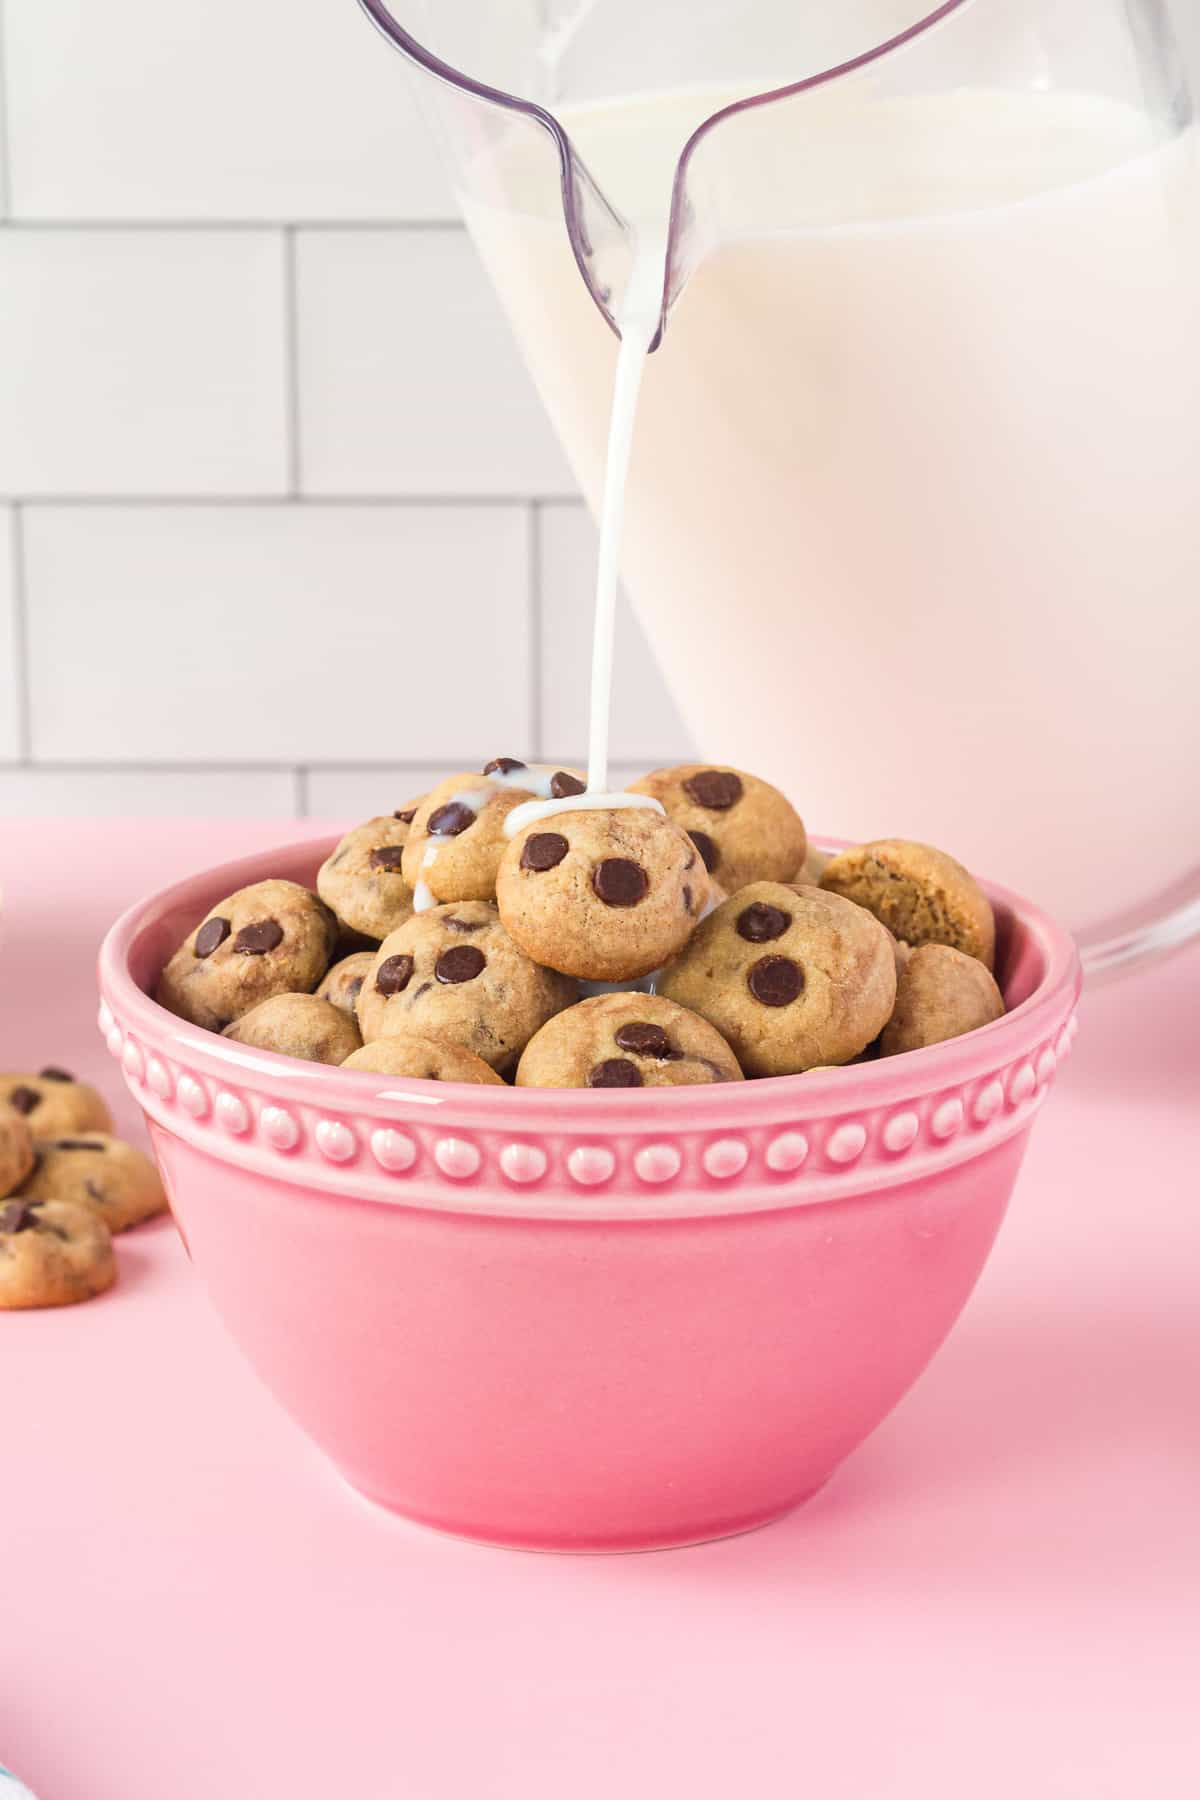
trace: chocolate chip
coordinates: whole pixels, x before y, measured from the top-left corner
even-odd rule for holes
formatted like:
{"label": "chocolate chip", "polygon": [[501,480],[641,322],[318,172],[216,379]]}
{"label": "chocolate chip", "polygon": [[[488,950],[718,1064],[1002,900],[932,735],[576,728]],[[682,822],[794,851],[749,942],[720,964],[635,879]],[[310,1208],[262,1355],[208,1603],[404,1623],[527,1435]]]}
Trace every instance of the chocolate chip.
{"label": "chocolate chip", "polygon": [[782,909],[766,903],[752,903],[739,914],[736,924],[737,931],[742,938],[753,943],[761,943],[773,940],[784,934],[791,924],[791,917]]}
{"label": "chocolate chip", "polygon": [[85,1192],[93,1201],[102,1204],[107,1204],[108,1197],[94,1180],[89,1178],[84,1182]]}
{"label": "chocolate chip", "polygon": [[527,768],[526,764],[521,760],[508,757],[498,757],[487,763],[482,771],[484,775],[498,774],[505,775]]}
{"label": "chocolate chip", "polygon": [[695,803],[709,810],[723,811],[729,809],[742,797],[744,790],[743,784],[739,776],[733,772],[710,769],[698,772],[684,781],[682,785],[685,792]]}
{"label": "chocolate chip", "polygon": [[372,850],[369,859],[369,867],[398,873],[401,868],[404,851],[402,846],[383,846]]}
{"label": "chocolate chip", "polygon": [[102,1144],[80,1138],[61,1138],[53,1140],[52,1147],[57,1150],[68,1151],[82,1151],[103,1152],[106,1147]]}
{"label": "chocolate chip", "polygon": [[478,977],[486,966],[486,955],[475,946],[461,945],[449,948],[441,953],[435,965],[435,976],[440,983],[451,985],[466,983]]}
{"label": "chocolate chip", "polygon": [[487,928],[489,921],[480,921],[466,920],[454,914],[441,920],[444,928],[461,934],[470,934]]}
{"label": "chocolate chip", "polygon": [[9,1105],[19,1114],[27,1115],[33,1112],[42,1102],[42,1097],[33,1089],[22,1084],[13,1089],[8,1098]]}
{"label": "chocolate chip", "polygon": [[407,987],[415,968],[414,958],[406,953],[389,957],[380,965],[375,978],[376,991],[385,996],[389,996],[400,993]]}
{"label": "chocolate chip", "polygon": [[556,799],[567,798],[586,792],[586,783],[567,772],[559,770],[552,776],[550,784],[550,796]]}
{"label": "chocolate chip", "polygon": [[475,822],[477,815],[473,809],[461,802],[451,802],[437,808],[430,816],[427,825],[430,835],[447,836],[457,836],[464,832]]}
{"label": "chocolate chip", "polygon": [[235,953],[243,955],[262,955],[274,950],[284,941],[284,930],[277,920],[270,918],[251,923],[240,930],[234,940],[233,949]]}
{"label": "chocolate chip", "polygon": [[782,1007],[790,1004],[798,997],[804,987],[804,977],[800,966],[788,957],[773,955],[761,959],[752,966],[746,978],[751,992],[762,1004],[773,1007]]}
{"label": "chocolate chip", "polygon": [[693,891],[690,885],[684,884],[682,890],[682,897],[684,906],[686,911],[690,912],[693,901]]}
{"label": "chocolate chip", "polygon": [[634,1088],[643,1085],[642,1075],[633,1063],[624,1058],[613,1058],[596,1063],[588,1072],[587,1085],[592,1088]]}
{"label": "chocolate chip", "polygon": [[394,811],[392,816],[399,821],[407,824],[411,824],[415,816],[417,808],[415,806],[404,810],[398,810]]}
{"label": "chocolate chip", "polygon": [[615,1041],[618,1047],[631,1053],[663,1060],[675,1059],[677,1055],[665,1030],[660,1026],[647,1022],[634,1021],[621,1026],[615,1034]]}
{"label": "chocolate chip", "polygon": [[691,831],[687,834],[699,852],[708,873],[714,873],[720,862],[720,852],[715,842],[708,834],[698,831]]}
{"label": "chocolate chip", "polygon": [[71,1073],[60,1068],[52,1066],[41,1069],[38,1077],[43,1080],[66,1083],[72,1083],[75,1078]]}
{"label": "chocolate chip", "polygon": [[0,1207],[0,1234],[14,1235],[33,1227],[36,1222],[31,1204],[19,1200],[10,1202]]}
{"label": "chocolate chip", "polygon": [[648,876],[640,864],[628,858],[609,858],[600,862],[593,872],[592,885],[599,898],[607,905],[615,907],[634,907],[647,895],[650,884]]}
{"label": "chocolate chip", "polygon": [[363,986],[365,977],[357,976],[350,981],[347,987],[346,994],[347,999],[353,1004],[357,999]]}
{"label": "chocolate chip", "polygon": [[214,916],[203,923],[197,932],[194,944],[194,955],[199,959],[208,958],[230,934],[232,928],[229,920],[219,916]]}
{"label": "chocolate chip", "polygon": [[557,832],[534,833],[523,846],[520,862],[522,868],[536,873],[546,872],[557,866],[567,854],[569,849],[568,840]]}

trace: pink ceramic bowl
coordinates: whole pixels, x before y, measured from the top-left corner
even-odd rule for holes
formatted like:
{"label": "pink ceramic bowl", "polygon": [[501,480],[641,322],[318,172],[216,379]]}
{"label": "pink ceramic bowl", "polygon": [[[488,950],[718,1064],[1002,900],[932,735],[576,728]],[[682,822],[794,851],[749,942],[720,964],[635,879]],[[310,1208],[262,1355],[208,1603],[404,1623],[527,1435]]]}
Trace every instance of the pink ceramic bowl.
{"label": "pink ceramic bowl", "polygon": [[103,945],[101,1028],[146,1116],[184,1240],[230,1332],[283,1406],[361,1493],[407,1517],[476,1539],[556,1550],[620,1550],[684,1544],[746,1529],[785,1512],[813,1493],[900,1399],[937,1349],[972,1290],[1000,1223],[1035,1115],[1073,1035],[1079,972],[1072,942],[1034,907],[997,889],[1000,973],[1012,1011],[982,1031],[923,1052],[829,1073],[700,1088],[597,1092],[425,1084],[331,1069],[248,1049],[180,1022],[146,997],[169,950],[219,897],[271,874],[310,883],[333,841],[267,851],[165,890],[127,912]]}

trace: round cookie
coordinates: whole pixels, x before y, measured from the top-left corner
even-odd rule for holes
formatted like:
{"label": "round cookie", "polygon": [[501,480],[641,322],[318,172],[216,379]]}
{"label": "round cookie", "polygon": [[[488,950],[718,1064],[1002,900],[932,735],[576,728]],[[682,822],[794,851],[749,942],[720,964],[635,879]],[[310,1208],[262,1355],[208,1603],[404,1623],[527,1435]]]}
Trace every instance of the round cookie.
{"label": "round cookie", "polygon": [[504,827],[509,811],[536,797],[561,798],[585,791],[586,783],[575,772],[550,766],[530,766],[508,757],[493,759],[479,775],[469,772],[451,776],[433,789],[415,813],[404,859],[404,877],[426,905],[461,900],[489,900],[495,896],[497,870],[508,841]]}
{"label": "round cookie", "polygon": [[231,1040],[255,1048],[308,1061],[337,1066],[362,1045],[355,1015],[314,994],[291,993],[271,996],[227,1027],[222,1035]]}
{"label": "round cookie", "polygon": [[60,1306],[85,1301],[105,1291],[116,1279],[116,1264],[109,1229],[89,1210],[66,1201],[31,1202],[24,1199],[0,1202],[0,1311]]}
{"label": "round cookie", "polygon": [[138,1148],[106,1134],[92,1133],[82,1136],[63,1136],[41,1143],[33,1173],[23,1186],[21,1198],[33,1202],[65,1202],[91,1212],[114,1235],[166,1211],[167,1202],[161,1178],[154,1162]]}
{"label": "round cookie", "polygon": [[928,845],[901,839],[876,840],[841,852],[825,866],[819,886],[851,900],[875,915],[897,938],[914,947],[926,943],[943,943],[977,958],[989,969],[993,967],[995,930],[992,909],[983,891],[964,867],[948,855]]}
{"label": "round cookie", "polygon": [[358,995],[375,959],[375,949],[355,952],[332,965],[316,990],[317,997],[328,1001],[355,1018]]}
{"label": "round cookie", "polygon": [[659,996],[628,993],[591,997],[569,1008],[544,1025],[525,1049],[516,1074],[517,1086],[622,1088],[692,1085],[742,1079],[742,1072],[731,1049],[715,1028],[696,1014]]}
{"label": "round cookie", "polygon": [[692,837],[708,870],[730,894],[754,881],[791,881],[806,854],[806,832],[802,821],[786,797],[772,785],[751,774],[727,767],[695,763],[655,770],[631,785],[630,790],[659,799],[669,817]]}
{"label": "round cookie", "polygon": [[989,970],[976,958],[943,944],[924,944],[912,951],[899,977],[893,1014],[881,1037],[880,1052],[885,1057],[926,1047],[971,1031],[1005,1015],[1004,999]]}
{"label": "round cookie", "polygon": [[503,922],[516,943],[537,963],[589,981],[622,981],[643,976],[659,968],[682,948],[706,908],[709,883],[700,855],[686,834],[656,809],[645,806],[566,812],[528,826],[508,843],[497,878],[497,901]]}
{"label": "round cookie", "polygon": [[353,1053],[342,1066],[348,1069],[405,1078],[505,1086],[503,1078],[478,1056],[459,1044],[447,1040],[439,1041],[406,1033],[378,1039]]}
{"label": "round cookie", "polygon": [[0,1075],[0,1112],[11,1111],[23,1119],[35,1139],[76,1131],[112,1131],[112,1119],[106,1103],[94,1088],[75,1079],[68,1071],[53,1066],[43,1069],[37,1076],[16,1074]]}
{"label": "round cookie", "polygon": [[282,992],[312,992],[326,971],[339,933],[334,915],[311,891],[291,881],[271,879],[244,888],[217,904],[170,958],[162,972],[156,996],[160,1004],[187,1021],[218,1032],[264,1000]]}
{"label": "round cookie", "polygon": [[406,809],[400,814],[376,817],[354,828],[342,838],[317,873],[316,886],[321,900],[334,911],[342,928],[378,942],[412,915],[412,890],[402,871],[404,848],[412,825]]}
{"label": "round cookie", "polygon": [[540,967],[521,951],[504,928],[493,903],[474,901],[442,905],[416,915],[383,942],[358,1000],[358,1021],[366,1044],[387,1036],[412,1034],[463,1045],[501,1073],[509,1071],[534,1033],[551,1017],[577,999],[577,984],[549,969]]}
{"label": "round cookie", "polygon": [[29,1129],[22,1116],[0,1108],[0,1200],[13,1193],[30,1172],[34,1163],[34,1151]]}
{"label": "round cookie", "polygon": [[841,1065],[860,1055],[891,1017],[896,991],[895,957],[889,936],[869,912],[818,888],[758,882],[732,896],[698,928],[690,944],[659,980],[658,992],[708,1019],[731,1045],[747,1076],[772,1076],[806,1071],[817,1065]]}

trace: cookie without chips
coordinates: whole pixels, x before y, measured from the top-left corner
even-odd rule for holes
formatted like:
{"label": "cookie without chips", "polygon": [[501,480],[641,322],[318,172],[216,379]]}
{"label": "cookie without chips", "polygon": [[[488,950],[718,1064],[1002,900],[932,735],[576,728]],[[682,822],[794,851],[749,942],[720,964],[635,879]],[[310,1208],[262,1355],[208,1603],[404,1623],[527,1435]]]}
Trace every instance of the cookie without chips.
{"label": "cookie without chips", "polygon": [[898,981],[896,1001],[892,1016],[881,1037],[881,1055],[890,1056],[922,1048],[962,1035],[1004,1016],[1004,999],[991,973],[979,959],[942,944],[925,944],[912,951]]}
{"label": "cookie without chips", "polygon": [[375,960],[376,950],[363,950],[349,955],[332,965],[316,990],[317,997],[326,1000],[356,1019],[357,1000],[363,984]]}
{"label": "cookie without chips", "polygon": [[117,1276],[110,1231],[89,1209],[64,1201],[31,1202],[23,1199],[0,1202],[0,1311],[55,1307],[83,1302],[109,1289]]}
{"label": "cookie without chips", "polygon": [[504,1079],[484,1061],[460,1044],[444,1040],[440,1041],[405,1033],[376,1040],[353,1053],[342,1066],[351,1070],[406,1078],[505,1086]]}
{"label": "cookie without chips", "polygon": [[718,1031],[700,1016],[655,994],[621,993],[586,998],[549,1021],[528,1044],[517,1069],[516,1085],[537,1087],[624,1088],[695,1085],[743,1079],[737,1059]]}
{"label": "cookie without chips", "polygon": [[899,939],[914,947],[928,943],[944,943],[978,959],[989,969],[993,967],[995,930],[992,906],[976,881],[959,862],[936,848],[907,839],[876,840],[838,853],[824,868],[819,885],[828,892],[839,894],[871,912]]}
{"label": "cookie without chips", "polygon": [[167,1210],[167,1201],[161,1178],[154,1162],[138,1148],[105,1133],[62,1136],[39,1144],[35,1168],[22,1188],[21,1198],[33,1202],[63,1201],[89,1211],[115,1235]]}
{"label": "cookie without chips", "polygon": [[311,1062],[337,1066],[362,1045],[356,1017],[317,995],[295,993],[272,996],[226,1028],[224,1037],[244,1045]]}

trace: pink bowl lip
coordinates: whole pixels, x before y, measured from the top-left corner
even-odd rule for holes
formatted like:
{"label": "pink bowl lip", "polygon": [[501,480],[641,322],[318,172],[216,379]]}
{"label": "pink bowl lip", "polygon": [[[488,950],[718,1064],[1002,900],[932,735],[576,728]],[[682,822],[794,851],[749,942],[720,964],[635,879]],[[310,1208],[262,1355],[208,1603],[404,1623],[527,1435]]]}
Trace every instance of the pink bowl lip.
{"label": "pink bowl lip", "polygon": [[[698,1087],[589,1091],[423,1082],[342,1070],[248,1048],[183,1021],[160,1006],[139,987],[129,971],[129,956],[142,929],[155,915],[197,899],[197,889],[223,895],[265,877],[272,865],[317,864],[338,840],[332,837],[279,846],[212,868],[141,899],[116,921],[101,946],[99,965],[102,993],[114,1016],[148,1047],[165,1046],[217,1078],[269,1081],[281,1095],[350,1114],[368,1104],[395,1104],[397,1121],[437,1118],[465,1128],[522,1134],[567,1133],[592,1142],[619,1132],[705,1128],[713,1132],[862,1112],[964,1085],[992,1073],[1040,1042],[1051,1042],[1072,1012],[1082,982],[1078,957],[1070,936],[1036,906],[995,883],[983,883],[991,898],[1010,913],[1040,957],[1041,973],[1031,993],[1001,1019],[963,1037],[905,1055],[828,1071]],[[814,839],[818,849],[837,849],[840,840]]]}

